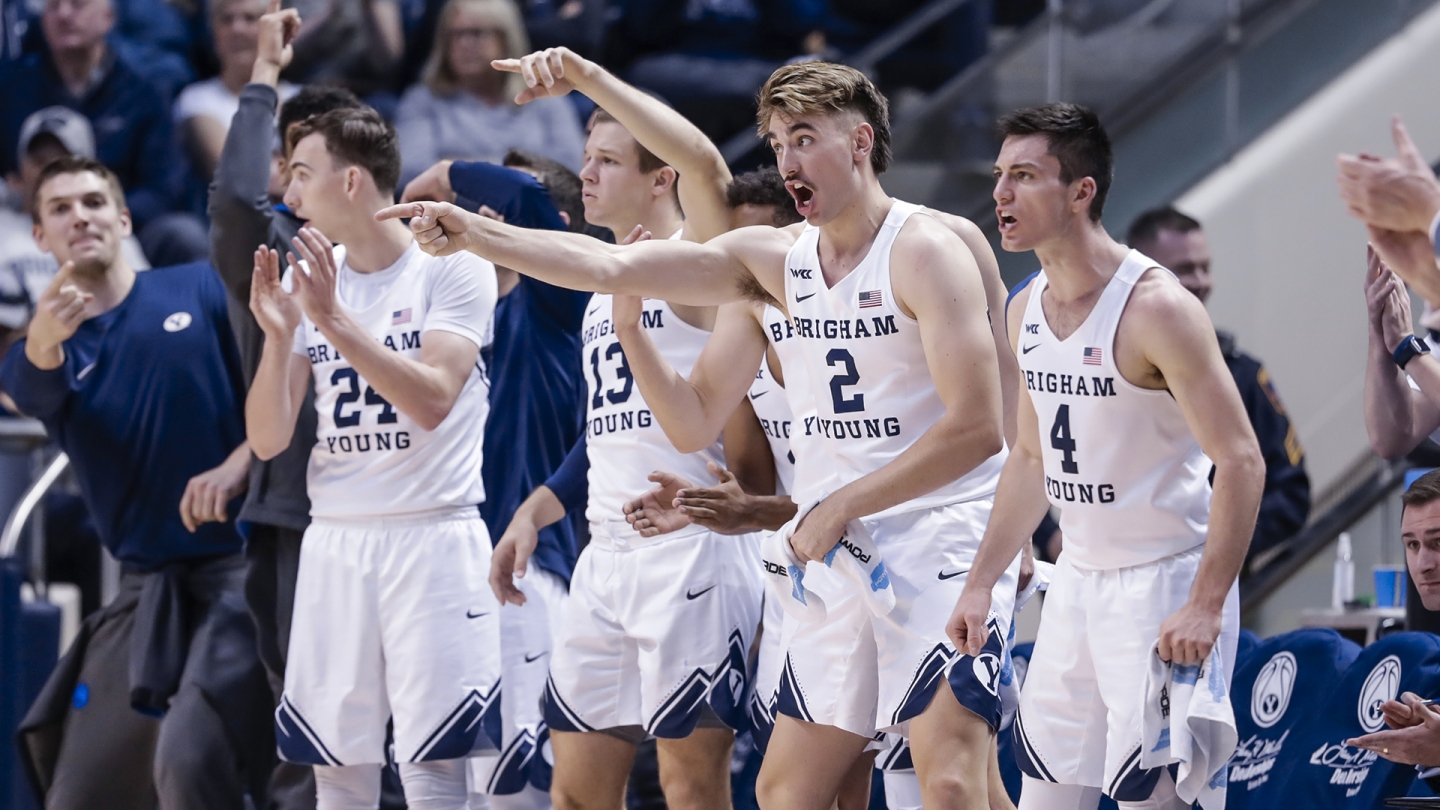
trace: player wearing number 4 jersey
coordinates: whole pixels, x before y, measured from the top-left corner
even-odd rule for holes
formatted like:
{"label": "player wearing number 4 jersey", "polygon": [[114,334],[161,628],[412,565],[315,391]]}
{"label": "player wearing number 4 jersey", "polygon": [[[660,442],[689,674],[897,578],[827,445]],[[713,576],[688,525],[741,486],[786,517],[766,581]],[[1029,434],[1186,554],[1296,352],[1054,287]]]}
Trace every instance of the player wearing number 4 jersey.
{"label": "player wearing number 4 jersey", "polygon": [[[786,310],[799,335],[801,360],[837,488],[805,514],[789,541],[799,561],[823,560],[862,517],[884,563],[895,609],[883,611],[888,596],[854,583],[855,593],[877,610],[843,611],[812,624],[819,631],[847,621],[850,638],[869,639],[862,648],[827,649],[823,643],[792,649],[787,661],[791,700],[783,699],[758,786],[762,806],[831,808],[844,776],[877,729],[908,730],[926,807],[986,807],[986,756],[999,710],[995,683],[1013,589],[997,588],[990,614],[999,632],[992,646],[975,656],[958,656],[945,638],[944,619],[977,546],[1004,451],[1000,382],[981,275],[962,241],[934,219],[886,196],[877,179],[889,160],[888,104],[864,75],[848,67],[812,62],[779,68],[760,93],[760,123],[807,229],[741,228],[698,245],[658,240],[620,248],[581,238],[536,237],[441,204],[396,205],[380,217],[409,216],[418,240],[436,255],[471,250],[518,271],[562,285],[698,305],[769,299]],[[763,337],[735,361],[747,389],[765,351]],[[790,599],[789,583],[775,591]]]}
{"label": "player wearing number 4 jersey", "polygon": [[[319,427],[307,477],[313,517],[302,546],[284,694],[275,718],[279,754],[291,762],[314,765],[320,810],[377,807],[381,765],[394,755],[410,807],[451,810],[468,807],[465,759],[501,744],[499,604],[484,583],[492,548],[476,507],[484,496],[480,473],[489,388],[479,353],[488,340],[497,293],[494,266],[473,256],[436,259],[421,251],[405,227],[368,216],[390,199],[399,171],[398,143],[393,128],[369,108],[332,111],[295,126],[286,203],[310,224],[297,237],[286,291],[275,251],[258,249],[250,306],[267,338],[246,406],[247,427],[255,454],[266,459],[287,448],[307,383],[313,373]],[[334,249],[325,233],[345,243]]]}
{"label": "player wearing number 4 jersey", "polygon": [[[1238,632],[1236,579],[1251,536],[1263,485],[1264,461],[1204,309],[1166,270],[1110,238],[1099,221],[1112,171],[1109,141],[1093,112],[1073,105],[1052,105],[1014,112],[1000,121],[1004,142],[995,166],[997,212],[1005,250],[1035,250],[1044,270],[1011,301],[1006,318],[1022,371],[1017,441],[1002,474],[991,521],[949,628],[957,647],[978,652],[988,640],[986,609],[1002,571],[1052,503],[1061,509],[1065,549],[1057,564],[1013,727],[1017,756],[1025,775],[1021,810],[1093,810],[1102,792],[1132,808],[1188,808],[1196,796],[1180,797],[1167,768],[1140,766],[1143,692],[1152,652],[1179,665],[1208,664],[1230,677]],[[1207,477],[1214,462],[1214,495]]]}

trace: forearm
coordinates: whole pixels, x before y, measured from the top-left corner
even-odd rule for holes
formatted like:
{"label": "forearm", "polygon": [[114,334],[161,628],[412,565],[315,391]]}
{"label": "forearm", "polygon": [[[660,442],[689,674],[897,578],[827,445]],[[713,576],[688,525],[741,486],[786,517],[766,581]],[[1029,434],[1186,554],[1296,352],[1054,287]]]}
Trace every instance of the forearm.
{"label": "forearm", "polygon": [[414,421],[424,430],[434,430],[449,414],[466,380],[456,380],[442,370],[404,356],[387,348],[345,314],[341,313],[332,320],[317,325],[323,335],[377,394]]}
{"label": "forearm", "polygon": [[767,496],[749,496],[746,511],[749,521],[743,532],[764,531],[777,531],[794,517],[798,510],[798,505],[788,496],[771,495]]}
{"label": "forearm", "polygon": [[1198,572],[1189,597],[1190,602],[1211,611],[1220,611],[1243,566],[1253,533],[1264,485],[1264,464],[1257,450],[1253,453],[1237,454],[1231,458],[1215,458],[1216,467],[1207,536]]}
{"label": "forearm", "polygon": [[[1401,374],[1408,374],[1413,381],[1418,385],[1425,401],[1432,403],[1440,403],[1440,360],[1432,354],[1423,354],[1415,356],[1407,365]],[[1405,389],[1410,390],[1408,384]]]}
{"label": "forearm", "polygon": [[845,486],[830,496],[842,504],[847,518],[854,519],[877,513],[927,494],[967,474],[1003,448],[1003,439],[998,421],[966,418],[947,412],[941,419],[891,462]]}
{"label": "forearm", "polygon": [[280,454],[289,446],[297,419],[300,402],[293,399],[290,382],[294,364],[300,362],[283,339],[272,339],[267,336],[262,351],[261,358],[247,396],[245,406],[247,446],[260,460],[268,460]]}
{"label": "forearm", "polygon": [[714,443],[724,427],[726,419],[738,402],[730,402],[728,409],[710,402],[666,361],[646,331],[638,325],[619,326],[616,331],[632,373],[644,399],[669,440],[682,453],[696,452]]}
{"label": "forearm", "polygon": [[528,524],[537,531],[557,522],[565,516],[566,509],[556,494],[546,486],[542,485],[534,490],[517,509],[512,519],[512,523]]}
{"label": "forearm", "polygon": [[966,589],[992,589],[1026,543],[1030,541],[1036,528],[1047,514],[1050,505],[1044,489],[1044,471],[1041,459],[1018,448],[1008,458],[999,479],[993,508],[981,543],[969,573]]}
{"label": "forearm", "polygon": [[1393,362],[1380,337],[1371,330],[1367,355],[1364,407],[1365,422],[1370,443],[1375,452],[1385,458],[1395,458],[1405,455],[1416,445],[1421,437],[1415,437],[1413,399],[1417,396],[1407,383],[1405,375]]}

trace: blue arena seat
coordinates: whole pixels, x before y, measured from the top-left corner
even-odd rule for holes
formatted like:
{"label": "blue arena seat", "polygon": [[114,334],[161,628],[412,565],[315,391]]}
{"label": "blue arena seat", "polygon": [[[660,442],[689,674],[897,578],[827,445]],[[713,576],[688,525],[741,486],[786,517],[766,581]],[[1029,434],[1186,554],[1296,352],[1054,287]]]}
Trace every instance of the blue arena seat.
{"label": "blue arena seat", "polygon": [[1237,675],[1246,664],[1251,654],[1262,642],[1258,635],[1252,631],[1242,628],[1239,633],[1234,671]]}
{"label": "blue arena seat", "polygon": [[1284,778],[1268,804],[1250,806],[1285,806],[1321,810],[1332,808],[1371,808],[1380,806],[1385,798],[1404,796],[1418,774],[1412,766],[1393,763],[1371,752],[1345,746],[1345,740],[1385,728],[1379,706],[1405,691],[1431,696],[1440,690],[1440,635],[1408,632],[1385,637],[1364,650],[1348,668],[1333,691],[1321,696],[1313,716],[1298,726],[1280,756],[1270,779]]}
{"label": "blue arena seat", "polygon": [[1301,629],[1262,641],[1246,656],[1238,657],[1231,692],[1239,743],[1228,770],[1227,807],[1236,810],[1273,808],[1283,792],[1283,775],[1275,773],[1284,753],[1309,756],[1310,751],[1301,751],[1293,738],[1297,727],[1312,716],[1323,713],[1344,673],[1360,654],[1361,647],[1328,628]]}

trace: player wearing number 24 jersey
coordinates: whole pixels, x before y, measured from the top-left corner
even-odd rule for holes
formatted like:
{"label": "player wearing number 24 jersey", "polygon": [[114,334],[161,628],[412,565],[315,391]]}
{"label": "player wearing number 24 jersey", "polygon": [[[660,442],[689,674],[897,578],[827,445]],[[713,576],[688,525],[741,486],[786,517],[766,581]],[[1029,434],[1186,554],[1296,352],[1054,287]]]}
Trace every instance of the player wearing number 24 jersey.
{"label": "player wearing number 24 jersey", "polygon": [[[1142,766],[1141,726],[1145,680],[1153,655],[1179,665],[1206,666],[1229,681],[1238,633],[1236,578],[1251,536],[1263,483],[1264,461],[1204,309],[1163,267],[1111,240],[1100,221],[1112,168],[1109,140],[1093,112],[1073,105],[1058,104],[1013,112],[1000,121],[1005,140],[995,166],[997,212],[1005,250],[1034,250],[1045,269],[1010,302],[1005,316],[1022,371],[1016,443],[1001,476],[992,518],[949,627],[958,649],[980,650],[988,638],[986,611],[997,577],[1052,504],[1060,509],[1064,538],[1014,724],[1016,754],[1025,776],[1021,809],[1094,808],[1102,792],[1126,807],[1188,809],[1198,795],[1182,795],[1164,765]],[[1211,756],[1224,766],[1228,751]]]}
{"label": "player wearing number 24 jersey", "polygon": [[[1001,388],[983,281],[965,244],[935,219],[886,196],[877,179],[890,160],[887,102],[861,73],[845,66],[807,62],[780,68],[762,89],[760,123],[800,213],[811,225],[804,233],[753,226],[725,233],[701,245],[665,240],[615,247],[582,238],[539,238],[439,203],[395,206],[378,216],[409,216],[418,240],[435,255],[470,250],[500,264],[560,285],[704,306],[744,300],[773,301],[791,316],[809,318],[802,356],[807,384],[827,427],[825,456],[843,476],[793,530],[789,543],[800,561],[823,560],[857,520],[879,515],[866,523],[889,572],[896,609],[872,618],[868,607],[833,617],[870,646],[836,651],[817,643],[787,660],[807,659],[793,691],[817,696],[782,708],[757,786],[762,804],[831,805],[846,773],[879,727],[909,732],[926,806],[986,807],[986,762],[998,701],[994,693],[1000,646],[960,657],[944,638],[944,608],[954,599],[985,522],[1003,441]],[[737,385],[748,388],[764,354],[765,339],[759,335],[735,359]],[[857,344],[869,339],[903,355],[907,369]],[[991,611],[999,622],[1009,622],[1008,604],[996,604]],[[879,387],[867,397],[863,385],[872,378]]]}

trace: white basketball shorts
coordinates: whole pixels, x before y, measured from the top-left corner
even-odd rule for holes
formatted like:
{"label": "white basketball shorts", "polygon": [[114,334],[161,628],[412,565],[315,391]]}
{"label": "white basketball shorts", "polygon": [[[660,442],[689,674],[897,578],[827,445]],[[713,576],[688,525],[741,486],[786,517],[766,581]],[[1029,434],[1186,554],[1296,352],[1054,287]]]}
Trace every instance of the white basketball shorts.
{"label": "white basketball shorts", "polygon": [[614,533],[630,535],[618,538],[592,526],[592,539],[578,560],[552,658],[545,698],[545,721],[552,731],[638,730],[660,738],[684,738],[698,725],[721,723],[737,729],[744,720],[749,646],[761,617],[759,535],[725,536],[703,531],[674,537],[642,539],[626,526]]}
{"label": "white basketball shorts", "polygon": [[770,735],[773,730],[775,703],[783,660],[783,628],[787,617],[775,596],[767,592],[762,595],[763,603],[761,635],[751,684],[748,710],[752,736],[758,751],[763,755],[767,748]]}
{"label": "white basketball shorts", "polygon": [[523,605],[505,604],[500,609],[500,646],[504,691],[501,707],[502,738],[500,751],[480,754],[469,760],[473,792],[509,796],[522,790],[528,785],[549,792],[553,762],[548,746],[548,730],[543,721],[542,701],[555,637],[567,594],[566,582],[554,573],[542,569],[532,563],[525,577],[514,580],[517,587],[527,598]]}
{"label": "white basketball shorts", "polygon": [[393,722],[394,761],[413,762],[462,758],[499,746],[501,739],[500,608],[487,582],[492,547],[484,524],[473,506],[437,514],[358,521],[316,519],[305,532],[300,559],[284,691],[276,716],[277,745],[282,758],[293,763],[336,766],[386,762],[387,724]]}
{"label": "white basketball shorts", "polygon": [[[979,656],[959,655],[944,632],[984,532],[993,501],[986,499],[923,509],[883,518],[863,520],[882,556],[896,599],[896,607],[884,617],[875,616],[852,581],[832,575],[842,593],[817,592],[825,600],[827,616],[816,623],[787,622],[784,662],[776,705],[778,712],[872,738],[879,730],[908,736],[908,722],[927,708],[939,685],[945,681],[960,703],[995,728],[1000,720],[999,680],[1007,657],[1004,645],[1011,624],[1019,556],[996,583],[990,614],[991,636]],[[823,565],[813,562],[807,566],[806,586]]]}
{"label": "white basketball shorts", "polygon": [[[1069,564],[1062,553],[1046,596],[1036,642],[1020,694],[1020,708],[1012,726],[1016,756],[1022,771],[1033,778],[1062,784],[1098,787],[1117,801],[1141,801],[1150,797],[1163,769],[1140,770],[1141,718],[1149,656],[1163,622],[1186,603],[1197,571],[1203,546],[1144,565],[1110,570],[1085,570]],[[1238,589],[1233,586],[1226,600],[1219,643],[1228,681],[1233,671],[1239,628]]]}

